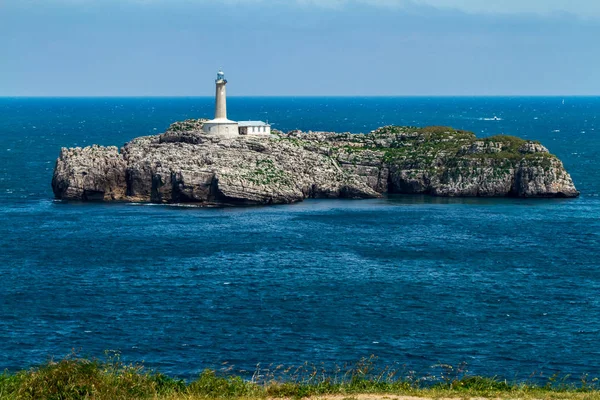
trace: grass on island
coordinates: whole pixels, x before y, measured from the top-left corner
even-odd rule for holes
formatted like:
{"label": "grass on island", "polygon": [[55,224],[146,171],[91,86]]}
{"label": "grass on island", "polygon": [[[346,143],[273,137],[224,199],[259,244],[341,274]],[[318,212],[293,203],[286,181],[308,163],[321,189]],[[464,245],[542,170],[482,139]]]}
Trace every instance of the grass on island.
{"label": "grass on island", "polygon": [[258,367],[250,379],[244,379],[229,372],[218,373],[212,370],[205,370],[195,379],[188,382],[145,369],[141,364],[123,364],[117,355],[113,354],[102,360],[80,358],[75,355],[25,371],[0,374],[0,399],[54,399],[58,400],[85,399],[107,400],[130,399],[166,399],[170,400],[219,399],[316,398],[357,399],[366,395],[374,395],[368,398],[389,398],[393,396],[457,399],[467,398],[556,399],[600,399],[600,388],[597,379],[589,379],[586,375],[574,384],[567,376],[560,379],[557,375],[547,378],[546,383],[536,384],[522,382],[514,383],[495,378],[470,376],[464,366],[437,365],[434,369],[438,375],[416,376],[413,372],[396,370],[389,367],[379,368],[375,365],[376,358],[364,359],[354,365],[328,372],[321,366],[304,364],[298,367],[285,368],[281,366],[265,369]]}

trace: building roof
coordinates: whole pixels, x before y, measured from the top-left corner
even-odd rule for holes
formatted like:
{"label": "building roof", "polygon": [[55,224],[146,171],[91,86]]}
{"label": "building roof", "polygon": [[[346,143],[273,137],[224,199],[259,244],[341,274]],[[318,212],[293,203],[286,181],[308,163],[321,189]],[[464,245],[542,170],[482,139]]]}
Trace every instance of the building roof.
{"label": "building roof", "polygon": [[204,124],[236,124],[237,122],[224,118],[216,118],[218,119],[214,119],[207,121],[205,121]]}
{"label": "building roof", "polygon": [[262,121],[239,121],[238,123],[240,127],[247,127],[266,126],[270,126],[270,125]]}

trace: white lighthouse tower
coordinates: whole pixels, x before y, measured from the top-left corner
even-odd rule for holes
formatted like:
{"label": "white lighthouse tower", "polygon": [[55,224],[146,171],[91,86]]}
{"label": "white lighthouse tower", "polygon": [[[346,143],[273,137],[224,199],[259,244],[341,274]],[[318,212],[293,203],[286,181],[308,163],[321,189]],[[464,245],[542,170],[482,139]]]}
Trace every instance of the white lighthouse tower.
{"label": "white lighthouse tower", "polygon": [[224,72],[221,70],[217,73],[216,86],[216,96],[215,98],[216,102],[215,115],[215,119],[227,119],[226,98],[226,87],[227,81],[225,78]]}
{"label": "white lighthouse tower", "polygon": [[225,78],[225,73],[220,69],[217,74],[216,84],[215,107],[215,119],[205,122],[203,126],[203,131],[208,134],[213,134],[223,136],[235,136],[239,135],[239,128],[237,122],[227,119],[226,90],[227,81]]}

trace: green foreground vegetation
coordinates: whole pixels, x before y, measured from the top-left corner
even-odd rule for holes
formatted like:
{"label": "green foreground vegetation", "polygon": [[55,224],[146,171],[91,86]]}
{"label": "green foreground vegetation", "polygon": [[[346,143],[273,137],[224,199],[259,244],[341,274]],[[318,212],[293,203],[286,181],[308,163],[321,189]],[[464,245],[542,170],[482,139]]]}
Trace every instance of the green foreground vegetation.
{"label": "green foreground vegetation", "polygon": [[212,370],[205,370],[195,379],[188,382],[145,369],[142,364],[124,364],[114,353],[103,360],[90,360],[73,355],[59,361],[51,361],[39,367],[11,374],[7,372],[0,375],[0,399],[58,399],[62,400],[79,399],[210,399],[325,398],[336,395],[336,399],[356,399],[363,395],[372,394],[387,398],[392,395],[431,398],[458,398],[600,399],[600,388],[597,380],[584,376],[575,382],[568,376],[555,375],[544,379],[545,383],[509,382],[501,379],[470,376],[464,366],[437,365],[431,368],[437,375],[416,376],[414,372],[395,369],[389,367],[379,368],[375,365],[376,358],[363,359],[355,365],[338,367],[333,371],[326,371],[323,366],[304,364],[300,366],[285,368],[280,366],[265,368],[258,367],[248,379],[231,374],[231,369],[218,373]]}

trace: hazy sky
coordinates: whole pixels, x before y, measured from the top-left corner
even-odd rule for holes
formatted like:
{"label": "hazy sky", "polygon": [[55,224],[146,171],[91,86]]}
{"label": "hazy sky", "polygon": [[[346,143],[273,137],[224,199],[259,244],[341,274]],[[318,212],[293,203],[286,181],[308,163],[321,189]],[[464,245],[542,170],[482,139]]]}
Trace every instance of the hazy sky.
{"label": "hazy sky", "polygon": [[229,95],[580,95],[600,95],[600,0],[0,0],[0,96],[167,96],[213,96],[215,71],[222,65],[227,75]]}

